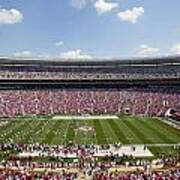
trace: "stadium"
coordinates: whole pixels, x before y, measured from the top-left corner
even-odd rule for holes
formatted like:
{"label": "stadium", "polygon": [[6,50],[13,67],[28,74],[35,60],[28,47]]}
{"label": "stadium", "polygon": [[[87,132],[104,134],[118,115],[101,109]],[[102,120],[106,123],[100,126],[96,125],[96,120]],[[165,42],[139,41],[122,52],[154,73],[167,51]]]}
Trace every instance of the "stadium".
{"label": "stadium", "polygon": [[85,179],[128,179],[141,177],[145,178],[145,172],[152,171],[148,178],[157,177],[166,177],[177,180],[179,176],[180,158],[180,64],[180,57],[164,57],[160,58],[152,58],[100,60],[93,59],[85,60],[57,60],[53,59],[47,60],[34,59],[0,58],[0,126],[1,130],[0,137],[0,170],[2,177],[6,175],[20,177],[23,179],[39,178],[46,179]]}

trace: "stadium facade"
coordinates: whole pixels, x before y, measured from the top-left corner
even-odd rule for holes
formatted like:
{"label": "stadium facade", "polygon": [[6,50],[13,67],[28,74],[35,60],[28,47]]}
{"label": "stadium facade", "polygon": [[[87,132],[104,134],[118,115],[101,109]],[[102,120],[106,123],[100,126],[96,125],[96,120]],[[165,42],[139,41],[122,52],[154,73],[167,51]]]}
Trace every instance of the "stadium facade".
{"label": "stadium facade", "polygon": [[36,115],[50,115],[59,114],[68,115],[73,114],[77,115],[98,114],[127,114],[157,116],[164,116],[169,109],[179,110],[180,106],[180,57],[166,57],[166,58],[127,60],[86,60],[67,60],[61,61],[49,60],[34,60],[0,59],[0,117],[7,117],[23,116]]}

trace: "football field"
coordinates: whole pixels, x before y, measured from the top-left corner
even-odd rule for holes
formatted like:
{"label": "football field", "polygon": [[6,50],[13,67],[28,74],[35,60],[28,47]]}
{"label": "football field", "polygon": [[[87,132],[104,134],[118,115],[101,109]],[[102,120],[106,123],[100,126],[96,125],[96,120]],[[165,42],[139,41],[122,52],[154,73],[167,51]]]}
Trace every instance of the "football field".
{"label": "football field", "polygon": [[50,117],[46,117],[36,118],[38,117],[21,118],[14,120],[9,121],[1,127],[0,139],[0,143],[6,143],[10,142],[17,143],[33,143],[48,144],[52,145],[69,143],[70,141],[79,144],[111,144],[115,143],[128,144],[147,144],[153,153],[162,152],[172,152],[179,153],[180,150],[174,149],[173,144],[177,144],[180,143],[180,131],[171,127],[168,125],[156,119],[141,117],[123,116],[118,119],[109,119],[77,120],[76,119],[70,120],[63,120],[53,119]]}

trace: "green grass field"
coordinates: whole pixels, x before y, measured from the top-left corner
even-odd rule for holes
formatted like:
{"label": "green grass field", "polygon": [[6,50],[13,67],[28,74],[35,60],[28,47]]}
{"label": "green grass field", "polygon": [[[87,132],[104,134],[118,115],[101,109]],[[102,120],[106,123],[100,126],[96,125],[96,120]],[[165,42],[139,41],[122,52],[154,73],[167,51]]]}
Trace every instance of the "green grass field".
{"label": "green grass field", "polygon": [[[57,120],[53,120],[49,117],[43,118],[21,118],[11,121],[1,129],[0,138],[0,143],[14,142],[15,143],[31,143],[52,144],[63,144],[67,143],[71,141],[78,144],[110,144],[120,142],[123,144],[175,144],[180,143],[180,131],[173,128],[156,119],[140,117],[123,116],[117,120]],[[176,152],[180,153],[179,150],[175,150],[171,147],[149,147],[154,153],[159,152]],[[88,127],[91,129],[89,131],[85,131],[81,130],[81,127]]]}

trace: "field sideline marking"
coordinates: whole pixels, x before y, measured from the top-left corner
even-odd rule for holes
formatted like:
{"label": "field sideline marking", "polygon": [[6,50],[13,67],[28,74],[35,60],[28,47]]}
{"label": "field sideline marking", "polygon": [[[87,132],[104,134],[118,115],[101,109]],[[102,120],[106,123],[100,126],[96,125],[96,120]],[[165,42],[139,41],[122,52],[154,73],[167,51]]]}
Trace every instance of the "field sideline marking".
{"label": "field sideline marking", "polygon": [[55,116],[51,118],[54,120],[92,120],[96,119],[100,120],[115,119],[119,119],[119,117],[115,115],[106,115],[92,116],[86,115],[88,116]]}

